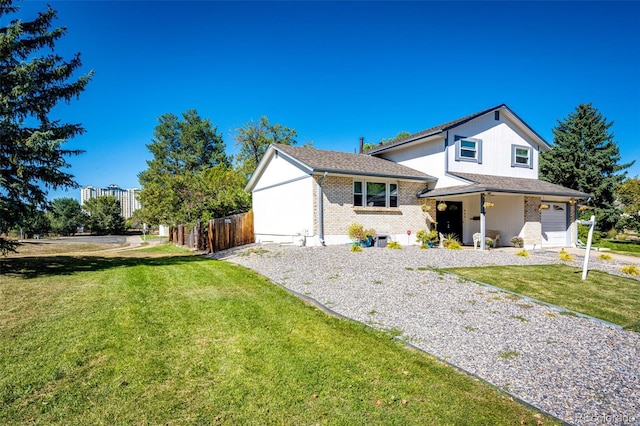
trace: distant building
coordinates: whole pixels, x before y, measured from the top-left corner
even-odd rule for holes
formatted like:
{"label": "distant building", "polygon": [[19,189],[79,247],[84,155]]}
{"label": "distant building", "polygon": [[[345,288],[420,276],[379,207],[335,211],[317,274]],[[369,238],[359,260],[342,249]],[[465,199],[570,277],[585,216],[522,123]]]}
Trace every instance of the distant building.
{"label": "distant building", "polygon": [[141,208],[138,198],[139,188],[127,189],[123,189],[116,185],[112,184],[105,188],[100,188],[92,186],[81,187],[81,205],[91,198],[96,198],[107,195],[108,196],[113,196],[120,202],[121,210],[121,215],[126,219],[131,218],[134,211]]}

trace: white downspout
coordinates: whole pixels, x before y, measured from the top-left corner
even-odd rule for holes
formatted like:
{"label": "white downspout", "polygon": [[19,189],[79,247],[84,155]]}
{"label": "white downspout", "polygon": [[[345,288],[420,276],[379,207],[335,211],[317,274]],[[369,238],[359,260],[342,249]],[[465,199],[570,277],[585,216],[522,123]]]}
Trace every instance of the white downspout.
{"label": "white downspout", "polygon": [[483,252],[485,250],[486,242],[486,231],[485,214],[486,212],[484,204],[485,204],[485,194],[481,192],[480,205],[481,209],[480,214],[481,212],[480,219],[480,248]]}
{"label": "white downspout", "polygon": [[318,180],[317,196],[318,216],[318,231],[319,241],[322,246],[325,246],[324,234],[323,203],[323,198],[322,185],[324,181],[328,176],[328,172],[325,171],[323,177]]}

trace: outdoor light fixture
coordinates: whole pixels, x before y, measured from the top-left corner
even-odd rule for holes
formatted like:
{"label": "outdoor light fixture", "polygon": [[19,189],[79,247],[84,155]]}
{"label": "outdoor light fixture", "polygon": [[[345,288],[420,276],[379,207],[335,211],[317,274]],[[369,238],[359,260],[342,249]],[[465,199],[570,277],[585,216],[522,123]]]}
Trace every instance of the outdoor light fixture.
{"label": "outdoor light fixture", "polygon": [[492,201],[491,197],[491,193],[486,194],[487,198],[483,205],[485,209],[494,207],[495,204]]}

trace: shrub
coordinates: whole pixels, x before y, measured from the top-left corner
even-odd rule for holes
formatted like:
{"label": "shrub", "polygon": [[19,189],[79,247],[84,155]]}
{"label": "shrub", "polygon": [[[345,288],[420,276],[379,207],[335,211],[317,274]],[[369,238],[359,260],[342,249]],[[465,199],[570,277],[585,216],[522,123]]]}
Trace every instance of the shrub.
{"label": "shrub", "polygon": [[598,256],[598,259],[605,261],[609,261],[612,260],[612,256],[611,256],[608,254],[602,254]]}
{"label": "shrub", "polygon": [[348,234],[349,238],[353,241],[361,241],[365,239],[366,237],[364,228],[362,224],[353,222],[348,228]]}
{"label": "shrub", "polygon": [[528,252],[525,250],[521,250],[515,253],[518,256],[524,257],[528,257],[530,256]]}
{"label": "shrub", "polygon": [[[579,240],[583,242],[585,244],[587,244],[588,238],[589,226],[587,225],[583,225],[579,224],[578,227],[578,236]],[[600,242],[602,235],[600,231],[594,230],[592,241],[592,244],[596,244]],[[589,218],[584,218],[585,220]]]}
{"label": "shrub", "polygon": [[460,247],[460,243],[458,240],[456,235],[451,233],[452,234],[448,234],[444,235],[442,244],[444,248],[449,248],[448,246],[453,243],[457,243],[458,247]]}
{"label": "shrub", "polygon": [[351,244],[350,251],[353,252],[362,252],[362,248],[358,245],[357,244],[353,244],[352,246]]}
{"label": "shrub", "polygon": [[513,236],[510,241],[514,246],[518,248],[523,246],[524,241],[522,237],[518,236]]}
{"label": "shrub", "polygon": [[427,248],[429,243],[434,243],[438,241],[438,234],[436,230],[428,231],[425,229],[421,229],[416,232],[416,241],[421,243],[421,248]]}
{"label": "shrub", "polygon": [[492,238],[488,237],[486,237],[485,240],[485,244],[486,248],[490,248],[494,247],[495,242]]}
{"label": "shrub", "polygon": [[621,268],[621,271],[626,274],[628,274],[634,276],[640,276],[640,268],[639,268],[635,265],[626,265]]}
{"label": "shrub", "polygon": [[446,249],[451,250],[462,250],[462,246],[461,245],[457,240],[452,240],[454,241],[450,241],[446,246]]}
{"label": "shrub", "polygon": [[561,249],[561,251],[559,253],[559,259],[563,261],[569,262],[573,262],[575,260],[574,256],[573,256],[563,249]]}
{"label": "shrub", "polygon": [[391,241],[387,243],[386,248],[391,249],[401,249],[402,247],[399,242],[395,241]]}

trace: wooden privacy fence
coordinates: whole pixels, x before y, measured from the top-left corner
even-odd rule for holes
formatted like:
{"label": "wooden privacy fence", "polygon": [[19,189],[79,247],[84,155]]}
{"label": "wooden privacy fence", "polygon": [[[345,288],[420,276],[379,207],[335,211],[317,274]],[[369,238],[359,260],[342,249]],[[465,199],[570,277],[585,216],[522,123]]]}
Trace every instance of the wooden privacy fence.
{"label": "wooden privacy fence", "polygon": [[254,243],[253,212],[249,212],[211,220],[204,227],[199,221],[191,231],[185,225],[180,225],[170,228],[169,234],[169,238],[174,244],[212,253],[242,245]]}

